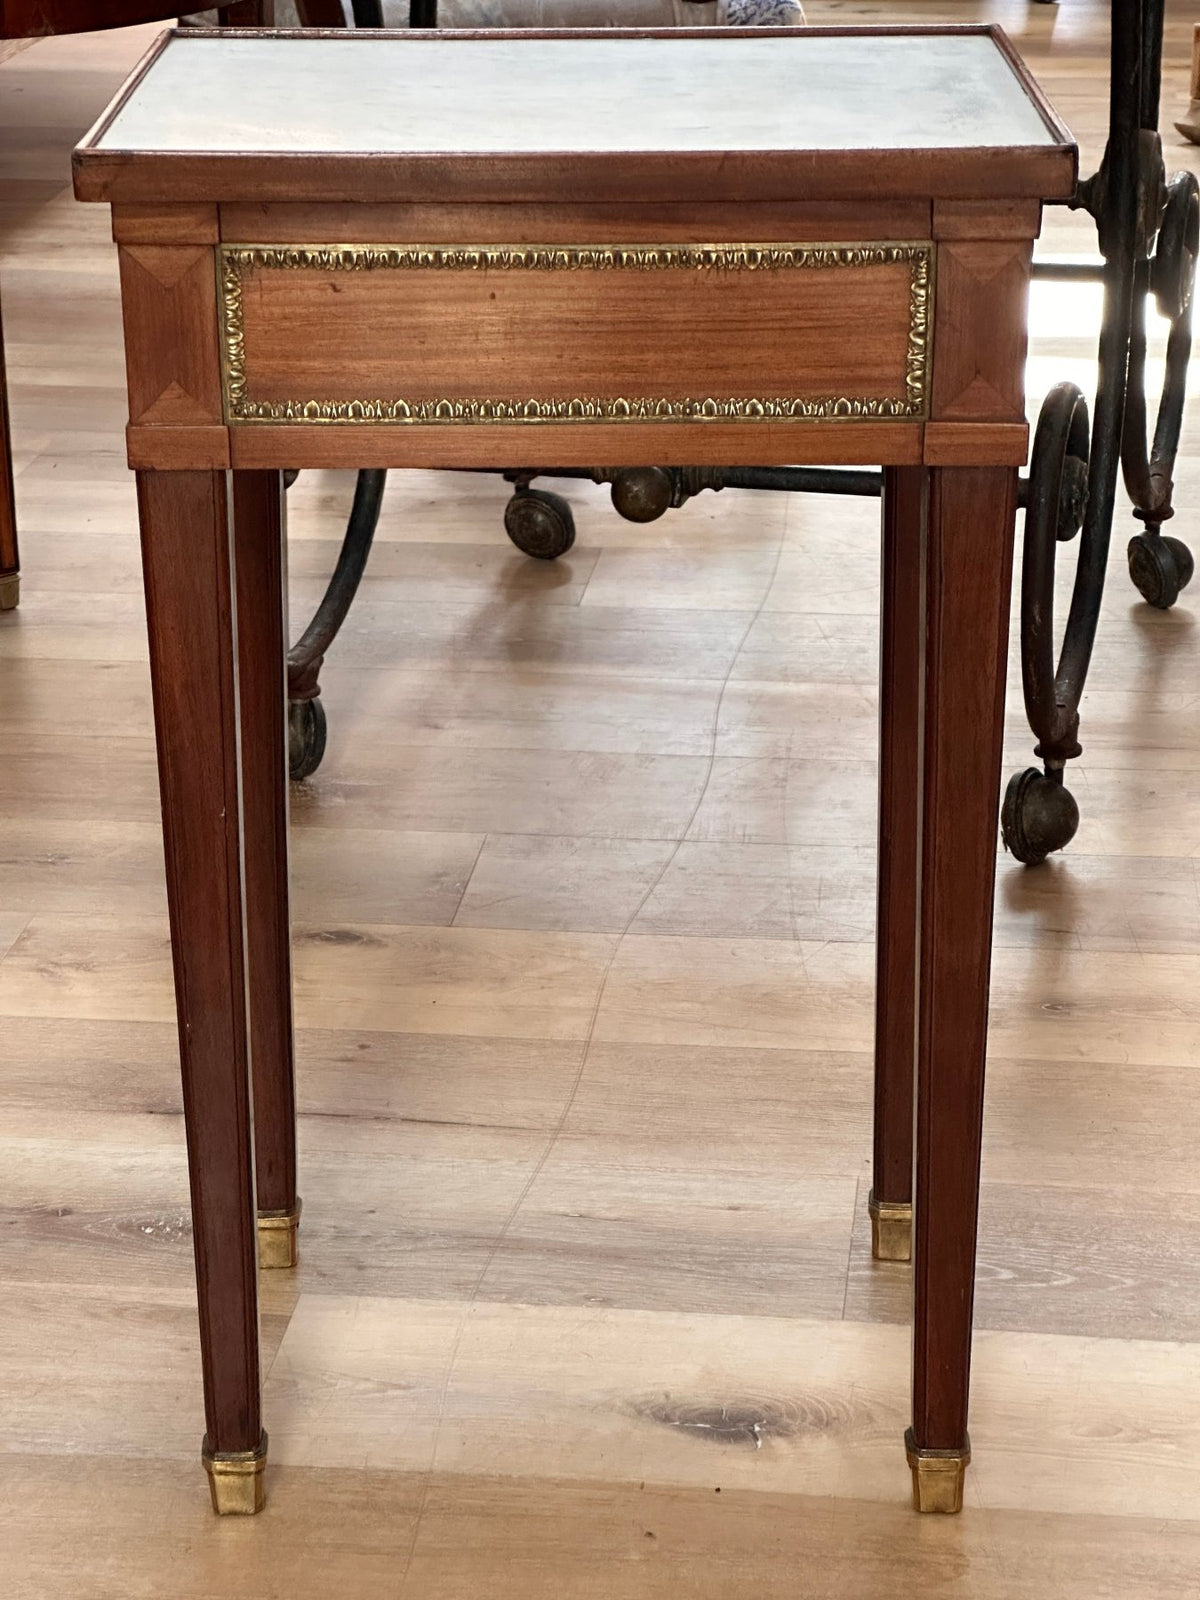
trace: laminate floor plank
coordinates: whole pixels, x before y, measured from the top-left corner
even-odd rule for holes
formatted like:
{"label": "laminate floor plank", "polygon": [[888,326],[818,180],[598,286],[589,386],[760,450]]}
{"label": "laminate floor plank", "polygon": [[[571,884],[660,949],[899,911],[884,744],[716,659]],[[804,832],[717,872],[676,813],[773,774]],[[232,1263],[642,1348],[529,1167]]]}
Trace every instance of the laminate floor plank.
{"label": "laminate floor plank", "polygon": [[[266,1397],[287,1427],[281,1462],[331,1464],[524,1476],[608,1477],[622,1460],[624,1477],[653,1483],[897,1500],[905,1487],[894,1443],[906,1417],[908,1330],[887,1324],[524,1305],[398,1302],[384,1298],[301,1295],[269,1374]],[[973,1436],[978,1458],[972,1501],[983,1506],[1039,1512],[1048,1497],[1062,1512],[1194,1519],[1200,1344],[982,1331],[977,1338]]]}
{"label": "laminate floor plank", "polygon": [[[11,1457],[0,1462],[17,1566],[14,1600],[42,1600],[70,1563],[79,1600],[159,1600],[156,1573],[170,1572],[178,1600],[219,1600],[239,1584],[270,1600],[323,1600],[332,1588],[348,1587],[363,1600],[452,1600],[484,1588],[504,1600],[671,1600],[680,1593],[716,1600],[748,1588],[773,1600],[792,1596],[799,1569],[814,1600],[836,1600],[849,1591],[862,1600],[889,1600],[908,1585],[953,1600],[1017,1600],[1047,1581],[1062,1600],[1117,1600],[1150,1587],[1165,1600],[1191,1597],[1200,1539],[1189,1522],[979,1511],[932,1536],[900,1506],[723,1489],[722,1493],[617,1481],[520,1480],[269,1466],[271,1541],[230,1533],[213,1538],[206,1505],[195,1503],[192,1463],[129,1461],[117,1476],[102,1457],[30,1456],[18,1480]],[[125,1552],[134,1541],[153,1555],[144,1571],[123,1571]],[[152,1497],[166,1513],[153,1530],[145,1527],[145,1503]],[[37,1506],[53,1499],[59,1509],[53,1523],[38,1517]]]}

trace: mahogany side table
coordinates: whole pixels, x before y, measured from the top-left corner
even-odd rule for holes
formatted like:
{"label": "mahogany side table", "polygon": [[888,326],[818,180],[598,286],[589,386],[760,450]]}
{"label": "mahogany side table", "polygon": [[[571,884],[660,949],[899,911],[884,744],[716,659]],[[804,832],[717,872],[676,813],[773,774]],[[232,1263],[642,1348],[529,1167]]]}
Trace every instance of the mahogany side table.
{"label": "mahogany side table", "polygon": [[1027,279],[1042,201],[1073,193],[1076,148],[996,28],[527,34],[165,34],[76,154],[76,194],[111,204],[121,264],[130,411],[128,458],[137,471],[190,1168],[207,1424],[203,1454],[217,1511],[256,1511],[264,1497],[255,1269],[295,1261],[296,1189],[287,873],[281,468],[500,466],[541,449],[562,465],[883,463],[883,635],[874,1234],[880,1256],[914,1259],[913,1410],[906,1446],[919,1510],[959,1510],[968,1455],[967,1410],[1000,751],[1017,469],[1027,450],[1023,389]]}

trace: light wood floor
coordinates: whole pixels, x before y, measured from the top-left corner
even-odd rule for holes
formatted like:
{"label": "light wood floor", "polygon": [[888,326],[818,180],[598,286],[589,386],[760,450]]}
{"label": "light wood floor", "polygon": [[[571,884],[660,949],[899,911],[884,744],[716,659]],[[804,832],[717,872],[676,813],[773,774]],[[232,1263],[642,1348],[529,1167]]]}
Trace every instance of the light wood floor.
{"label": "light wood floor", "polygon": [[[1200,1591],[1200,641],[1192,597],[1167,616],[1141,606],[1124,577],[1122,518],[1073,785],[1085,814],[1076,845],[1036,874],[1001,862],[968,1510],[959,1520],[918,1520],[906,1507],[907,1271],[870,1263],[864,1214],[869,1154],[877,538],[873,505],[722,493],[641,529],[618,520],[599,489],[571,487],[580,543],[557,567],[528,562],[505,543],[498,481],[420,473],[394,477],[370,579],[325,674],[330,753],[294,804],[304,1264],[263,1284],[271,1505],[251,1524],[212,1519],[199,1466],[199,1372],[132,484],[124,470],[118,297],[105,211],[69,199],[67,152],[145,45],[146,32],[40,44],[0,70],[0,241],[24,549],[24,601],[0,625],[0,1580],[8,1600],[378,1597],[952,1597],[956,1600],[1171,1600]],[[1106,92],[1102,5],[814,3],[813,20],[999,17],[1021,41],[1096,165]],[[1096,295],[1058,287],[1036,294],[1031,397],[1064,376],[1090,382]],[[293,492],[295,615],[313,602],[333,559],[349,481],[310,473]],[[1179,531],[1200,546],[1200,414],[1190,418],[1179,475]],[[1167,112],[1184,104],[1192,6],[1172,8],[1168,36]],[[1088,248],[1087,221],[1056,213],[1046,229],[1050,249]],[[1014,669],[1010,766],[1029,759]],[[1171,165],[1194,159],[1171,133]]]}

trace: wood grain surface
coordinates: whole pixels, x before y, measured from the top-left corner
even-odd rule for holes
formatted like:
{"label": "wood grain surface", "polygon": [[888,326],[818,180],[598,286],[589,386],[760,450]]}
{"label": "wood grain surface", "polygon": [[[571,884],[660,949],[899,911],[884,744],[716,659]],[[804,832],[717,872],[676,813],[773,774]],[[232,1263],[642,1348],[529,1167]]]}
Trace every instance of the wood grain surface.
{"label": "wood grain surface", "polygon": [[922,542],[928,495],[927,474],[913,469],[887,473],[883,497],[881,582],[879,802],[878,816],[875,1015],[876,1060],[873,1168],[873,1192],[876,1202],[912,1205],[914,1087],[916,1066],[917,929],[920,875],[921,715],[924,598],[921,589]]}
{"label": "wood grain surface", "polygon": [[237,634],[230,554],[232,520],[227,473],[139,474],[138,494],[164,834],[164,848],[187,1137],[208,1448],[224,1453],[256,1448],[261,1432],[250,1046],[238,738]]}
{"label": "wood grain surface", "polygon": [[[504,204],[392,204],[385,200],[371,206],[371,240],[380,244],[423,242],[455,246],[470,241],[524,244],[542,244],[548,236],[567,245],[623,240],[635,243],[730,239],[738,235],[766,242],[785,242],[791,239],[863,240],[916,240],[930,237],[930,205],[919,201],[881,202],[867,210],[858,203],[842,201],[719,204],[708,200],[691,203],[577,203],[556,205]],[[355,204],[229,204],[219,206],[221,237],[227,243],[311,242],[341,244],[361,233],[364,213]],[[184,208],[123,206],[114,208],[118,236],[146,215],[169,216]],[[979,237],[978,207],[971,220],[972,237]]]}
{"label": "wood grain surface", "polygon": [[122,299],[126,334],[127,371],[130,383],[130,420],[131,426],[197,428],[219,425],[223,419],[217,315],[217,291],[212,249],[202,245],[130,245],[121,250]]}
{"label": "wood grain surface", "polygon": [[[880,257],[842,263],[807,259],[754,269],[736,264],[745,244],[740,231],[730,243],[731,264],[609,267],[585,254],[577,265],[537,266],[538,256],[526,253],[512,265],[457,266],[451,249],[440,266],[388,266],[388,254],[363,254],[359,270],[324,266],[225,259],[240,287],[245,386],[230,419],[255,416],[255,406],[291,405],[301,421],[306,402],[429,405],[446,400],[522,404],[529,399],[604,403],[726,401],[907,404],[914,263]],[[137,260],[145,272],[159,265],[142,251]],[[140,307],[127,300],[127,315],[141,323]],[[599,245],[619,251],[627,242],[614,238]],[[492,240],[462,241],[487,248]]]}
{"label": "wood grain surface", "polygon": [[913,1436],[921,1450],[962,1450],[966,1447],[977,1220],[987,1044],[991,929],[976,910],[993,899],[1001,770],[1008,618],[1018,474],[1013,469],[973,467],[930,471],[922,563],[924,582],[921,743],[922,799],[913,1242]]}
{"label": "wood grain surface", "polygon": [[[282,470],[299,455],[318,467],[343,468],[349,460],[368,466],[454,466],[507,468],[512,462],[552,456],[556,466],[621,466],[633,462],[680,461],[695,453],[695,425],[661,420],[538,424],[494,422],[481,429],[431,423],[417,428],[348,423],[334,428],[319,423],[239,424],[227,429],[229,458],[234,468]],[[827,463],[830,453],[830,430],[837,429],[837,458],[844,463],[912,465],[921,461],[924,430],[920,422],[884,419],[751,422],[715,418],[705,424],[705,464]],[[152,463],[167,468],[184,464],[169,437],[182,429],[132,429],[140,456],[150,465],[150,452],[163,455]],[[1011,460],[1015,441],[1006,434],[1001,445]]]}
{"label": "wood grain surface", "polygon": [[294,1066],[288,845],[287,698],[286,513],[283,484],[279,473],[234,475],[232,513],[237,588],[242,810],[245,885],[247,988],[253,1089],[256,1204],[260,1212],[294,1211],[297,1200]]}

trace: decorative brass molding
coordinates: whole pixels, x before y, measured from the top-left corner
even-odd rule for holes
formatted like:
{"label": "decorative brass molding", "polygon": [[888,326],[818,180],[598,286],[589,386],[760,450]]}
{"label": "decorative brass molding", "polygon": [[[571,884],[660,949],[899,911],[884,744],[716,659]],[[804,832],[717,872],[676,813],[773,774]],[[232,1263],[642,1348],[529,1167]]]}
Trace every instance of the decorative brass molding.
{"label": "decorative brass molding", "polygon": [[[448,424],[736,420],[922,419],[926,411],[933,247],[927,242],[794,245],[718,244],[613,246],[404,246],[336,245],[220,246],[219,267],[224,405],[227,423]],[[905,263],[910,269],[909,322],[904,397],[836,396],[805,399],[729,397],[579,397],[541,400],[491,397],[423,400],[386,399],[253,401],[247,395],[243,292],[244,273],[258,269],[339,272],[434,270],[551,271],[656,271],[674,269],[731,271],[828,270]]]}

